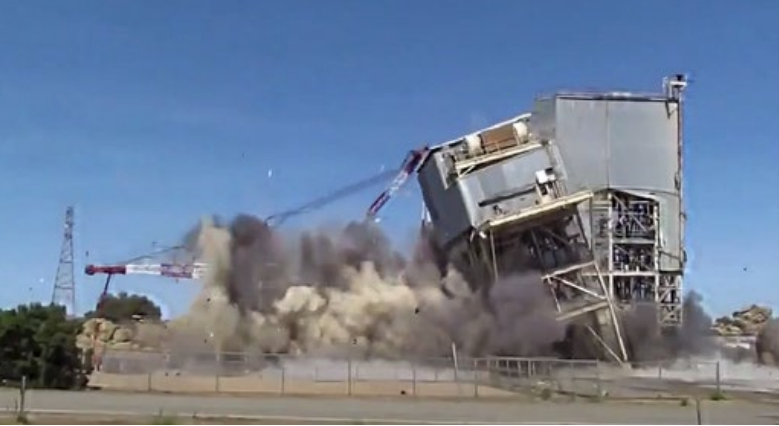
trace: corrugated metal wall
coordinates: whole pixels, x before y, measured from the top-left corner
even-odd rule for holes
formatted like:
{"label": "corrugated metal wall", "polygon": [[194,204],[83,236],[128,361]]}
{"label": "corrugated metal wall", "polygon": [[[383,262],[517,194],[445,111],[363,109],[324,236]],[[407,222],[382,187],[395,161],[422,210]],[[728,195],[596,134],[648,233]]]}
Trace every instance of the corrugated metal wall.
{"label": "corrugated metal wall", "polygon": [[680,223],[681,202],[677,174],[679,164],[678,153],[678,110],[675,105],[656,100],[594,99],[556,97],[537,101],[530,130],[542,137],[554,140],[560,152],[567,174],[567,185],[570,193],[585,189],[599,190],[608,188],[624,190],[658,199],[661,205],[661,225],[662,241],[666,255],[661,256],[661,270],[681,270]]}

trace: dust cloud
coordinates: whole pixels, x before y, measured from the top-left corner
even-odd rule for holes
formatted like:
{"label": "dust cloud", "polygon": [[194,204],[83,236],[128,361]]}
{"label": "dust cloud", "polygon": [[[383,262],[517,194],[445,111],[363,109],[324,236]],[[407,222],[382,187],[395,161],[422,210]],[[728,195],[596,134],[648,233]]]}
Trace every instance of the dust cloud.
{"label": "dust cloud", "polygon": [[[432,241],[424,228],[413,252],[408,258],[393,250],[388,238],[373,224],[351,223],[341,228],[305,232],[294,236],[280,233],[255,217],[241,214],[228,224],[207,219],[185,237],[190,249],[210,265],[202,291],[186,316],[179,319],[176,345],[192,350],[216,347],[221,351],[303,354],[321,356],[359,355],[368,358],[400,358],[450,355],[453,342],[463,355],[593,357],[593,353],[581,354],[582,339],[591,340],[586,333],[572,333],[570,325],[556,320],[554,303],[538,272],[528,271],[503,278],[489,287],[467,282]],[[623,332],[632,359],[647,361],[705,354],[714,350],[710,338],[711,319],[701,307],[702,297],[692,292],[685,300],[683,328],[671,336],[658,333],[654,308],[638,306],[623,314]]]}
{"label": "dust cloud", "polygon": [[531,356],[552,355],[553,344],[564,337],[564,325],[555,320],[553,302],[540,284],[539,274],[526,273],[504,278],[485,291],[473,292],[461,275],[445,262],[430,238],[421,238],[409,260],[393,249],[388,238],[373,224],[351,223],[340,229],[305,232],[294,237],[280,233],[256,217],[241,215],[225,226],[205,219],[186,241],[210,267],[201,293],[180,325],[185,322],[191,336],[180,338],[182,345],[200,335],[223,351],[252,351],[275,353],[338,355],[346,352],[370,358],[449,355],[454,342],[459,351],[469,355],[506,354]]}
{"label": "dust cloud", "polygon": [[775,366],[779,361],[779,319],[775,318],[768,322],[764,328],[760,332],[757,337],[756,344],[756,350],[759,362],[766,365]]}
{"label": "dust cloud", "polygon": [[712,337],[711,329],[713,324],[712,318],[705,311],[703,307],[703,296],[692,290],[685,297],[682,308],[683,323],[679,328],[664,332],[658,329],[657,316],[657,311],[654,305],[637,305],[623,314],[622,323],[629,352],[637,363],[658,360],[667,360],[704,355],[712,355],[719,351]]}

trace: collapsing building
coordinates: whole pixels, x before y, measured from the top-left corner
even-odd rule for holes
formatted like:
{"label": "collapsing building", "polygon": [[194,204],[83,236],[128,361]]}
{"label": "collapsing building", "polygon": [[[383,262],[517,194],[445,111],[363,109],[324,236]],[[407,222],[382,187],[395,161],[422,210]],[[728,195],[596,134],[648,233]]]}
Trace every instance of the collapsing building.
{"label": "collapsing building", "polygon": [[619,321],[619,310],[640,303],[655,304],[660,326],[675,327],[682,322],[682,279],[685,262],[684,245],[684,214],[682,198],[682,92],[686,85],[685,76],[666,77],[662,94],[612,93],[561,93],[537,99],[532,113],[524,114],[463,137],[431,148],[418,173],[428,221],[437,242],[472,283],[488,283],[530,268],[540,271],[555,301],[561,320],[572,320],[588,329],[605,354],[622,362],[628,358]]}

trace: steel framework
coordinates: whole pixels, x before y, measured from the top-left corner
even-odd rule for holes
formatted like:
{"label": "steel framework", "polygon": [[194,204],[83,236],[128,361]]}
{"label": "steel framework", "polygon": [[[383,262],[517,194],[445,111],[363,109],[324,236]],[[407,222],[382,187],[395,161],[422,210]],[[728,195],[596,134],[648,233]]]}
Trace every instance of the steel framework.
{"label": "steel framework", "polygon": [[[542,284],[547,286],[555,303],[560,321],[574,321],[584,326],[603,349],[602,354],[621,363],[628,359],[614,302],[586,236],[584,224],[579,209],[594,198],[592,191],[581,191],[569,194],[564,181],[557,178],[558,171],[554,161],[554,141],[536,141],[526,145],[524,150],[508,145],[507,149],[520,153],[541,150],[545,151],[553,166],[536,172],[535,186],[527,192],[534,192],[537,200],[535,204],[515,211],[503,211],[496,205],[496,214],[473,229],[467,238],[458,239],[447,248],[450,257],[469,277],[471,282],[496,282],[501,276],[530,269],[542,272]],[[453,182],[484,166],[477,157],[470,157],[467,172],[453,164]],[[497,152],[489,152],[484,161],[492,162],[500,159]]]}
{"label": "steel framework", "polygon": [[64,225],[63,241],[60,252],[59,260],[53,287],[51,303],[64,305],[69,315],[75,315],[76,311],[76,302],[75,293],[76,289],[74,269],[74,254],[73,239],[74,217],[74,208],[70,205],[66,210]]}
{"label": "steel framework", "polygon": [[660,210],[659,202],[651,197],[614,190],[608,190],[598,194],[592,200],[590,206],[593,246],[598,264],[604,275],[609,291],[621,306],[626,308],[638,304],[653,304],[657,307],[658,323],[663,327],[679,325],[682,321],[681,278],[679,273],[661,271],[660,260],[662,252]]}

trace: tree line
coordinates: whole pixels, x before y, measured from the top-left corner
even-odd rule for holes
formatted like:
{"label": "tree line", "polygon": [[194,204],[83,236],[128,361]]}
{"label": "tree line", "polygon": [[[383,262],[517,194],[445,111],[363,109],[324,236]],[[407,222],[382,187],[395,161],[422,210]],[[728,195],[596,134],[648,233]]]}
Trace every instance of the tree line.
{"label": "tree line", "polygon": [[14,308],[0,310],[0,380],[3,386],[17,386],[25,376],[28,386],[42,388],[65,389],[85,388],[91,368],[90,362],[91,356],[78,348],[76,341],[85,321],[91,318],[104,318],[119,323],[144,318],[155,320],[161,319],[161,309],[145,296],[121,293],[117,295],[107,295],[94,311],[89,312],[82,317],[68,318],[64,306],[35,303],[20,305]]}

